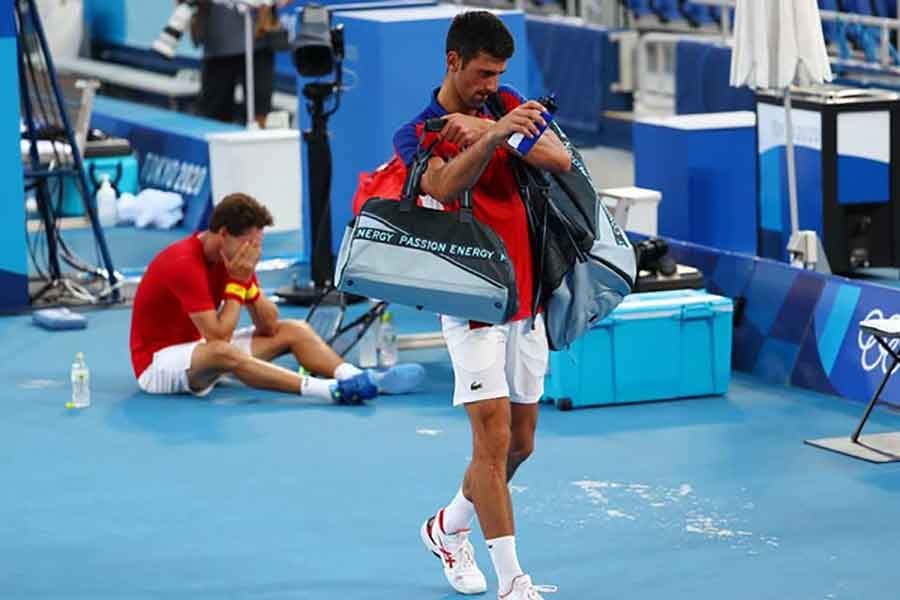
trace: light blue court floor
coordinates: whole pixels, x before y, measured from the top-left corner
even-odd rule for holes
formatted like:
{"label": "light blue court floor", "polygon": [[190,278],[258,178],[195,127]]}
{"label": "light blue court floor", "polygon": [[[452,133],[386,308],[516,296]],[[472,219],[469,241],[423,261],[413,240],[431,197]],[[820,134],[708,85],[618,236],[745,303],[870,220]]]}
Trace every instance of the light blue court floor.
{"label": "light blue court floor", "polygon": [[[28,316],[0,319],[0,440],[0,597],[4,599],[204,599],[427,600],[452,598],[436,560],[419,545],[419,523],[454,493],[469,456],[469,436],[464,412],[450,408],[451,370],[444,354],[403,354],[404,359],[426,358],[430,380],[422,394],[383,398],[366,407],[334,407],[230,385],[216,390],[211,400],[141,396],[132,378],[127,346],[128,309],[89,312],[90,327],[82,332],[46,333],[31,326]],[[802,445],[802,439],[849,433],[863,407],[836,399],[767,385],[736,375],[728,397],[562,412],[548,406],[542,408],[536,454],[522,469],[513,486],[521,561],[536,581],[560,586],[548,600],[897,599],[900,595],[900,465],[875,466]],[[85,351],[93,378],[93,406],[81,412],[66,411],[68,366],[76,351]],[[396,321],[406,330],[436,329],[432,318],[400,310]],[[900,429],[900,415],[879,409],[872,418],[871,431]],[[485,547],[477,534],[476,549],[495,598],[495,583]],[[304,309],[284,308],[288,316],[303,316]]]}

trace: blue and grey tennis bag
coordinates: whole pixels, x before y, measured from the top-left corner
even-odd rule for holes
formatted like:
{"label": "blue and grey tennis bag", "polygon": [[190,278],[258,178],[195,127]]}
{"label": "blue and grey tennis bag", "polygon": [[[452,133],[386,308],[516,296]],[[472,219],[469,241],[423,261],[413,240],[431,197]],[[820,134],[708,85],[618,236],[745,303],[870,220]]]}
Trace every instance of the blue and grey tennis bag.
{"label": "blue and grey tennis bag", "polygon": [[600,200],[582,158],[554,121],[551,126],[570,151],[572,169],[566,174],[545,174],[545,179],[532,188],[532,196],[543,196],[543,201],[534,201],[537,211],[543,203],[545,213],[542,227],[546,232],[540,245],[544,248],[541,281],[547,335],[550,348],[554,350],[564,349],[615,309],[631,291],[636,279],[636,257],[632,246],[624,232]]}
{"label": "blue and grey tennis bag", "polygon": [[[631,243],[600,200],[592,179],[580,154],[556,122],[551,120],[548,127],[554,131],[571,155],[571,169],[565,173],[550,173],[534,168],[521,159],[515,159],[514,170],[526,208],[535,260],[536,285],[533,310],[543,305],[548,344],[552,350],[564,349],[610,313],[632,290],[636,276],[636,259]],[[506,113],[502,100],[495,94],[488,99],[487,106],[497,120]],[[555,110],[555,100],[551,98],[541,101],[550,111]]]}
{"label": "blue and grey tennis bag", "polygon": [[518,311],[518,298],[514,270],[503,241],[491,228],[477,221],[473,215],[470,193],[464,194],[459,211],[447,212],[417,205],[421,180],[433,149],[434,144],[425,149],[420,149],[408,171],[400,199],[369,198],[345,232],[337,260],[335,276],[336,287],[341,291],[411,306],[441,314],[492,324],[507,322]]}

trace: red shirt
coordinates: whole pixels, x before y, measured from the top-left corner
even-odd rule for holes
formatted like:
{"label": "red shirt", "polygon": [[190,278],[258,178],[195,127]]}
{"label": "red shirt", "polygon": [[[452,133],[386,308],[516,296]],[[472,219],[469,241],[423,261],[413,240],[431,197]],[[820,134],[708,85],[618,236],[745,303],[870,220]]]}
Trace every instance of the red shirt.
{"label": "red shirt", "polygon": [[228,276],[223,262],[209,263],[205,259],[202,242],[196,234],[171,245],[159,253],[149,265],[138,287],[134,302],[131,326],[130,343],[132,362],[135,375],[139,377],[152,361],[154,353],[166,347],[202,339],[202,335],[190,319],[189,314],[216,309],[223,299],[225,286]]}
{"label": "red shirt", "polygon": [[[491,227],[504,242],[515,270],[519,307],[517,313],[509,320],[516,321],[530,317],[532,313],[534,269],[528,223],[525,209],[510,161],[510,152],[503,146],[499,146],[473,189],[473,214],[478,221]],[[441,143],[436,154],[448,161],[453,155],[443,155],[443,146],[451,145]]]}
{"label": "red shirt", "polygon": [[[532,316],[534,269],[527,217],[511,162],[512,154],[504,144],[498,146],[472,191],[475,218],[480,222],[492,228],[503,241],[514,267],[518,291],[519,309],[510,321],[516,321]],[[394,137],[395,149],[409,166],[416,150],[425,120],[446,115],[447,111],[437,102],[437,89],[433,94],[431,104],[420,114],[401,128]],[[520,94],[508,86],[501,86],[499,96],[508,112],[524,101]],[[434,156],[449,160],[458,154],[461,149],[443,140],[435,147]],[[423,141],[426,145],[433,140],[436,134],[427,134]],[[484,118],[491,118],[483,109],[478,115]]]}

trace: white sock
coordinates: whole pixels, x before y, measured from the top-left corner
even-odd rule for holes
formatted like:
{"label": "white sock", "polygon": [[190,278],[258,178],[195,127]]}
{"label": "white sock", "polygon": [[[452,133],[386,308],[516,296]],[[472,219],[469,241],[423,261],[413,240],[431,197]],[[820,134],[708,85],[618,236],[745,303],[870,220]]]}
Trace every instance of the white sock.
{"label": "white sock", "polygon": [[340,380],[346,380],[362,372],[362,370],[352,364],[346,362],[341,364],[335,369],[334,374],[335,379]]}
{"label": "white sock", "polygon": [[324,399],[332,399],[331,390],[332,386],[336,384],[336,379],[322,379],[310,376],[305,376],[302,380],[300,394],[306,396],[316,397]]}
{"label": "white sock", "polygon": [[466,498],[463,494],[462,488],[460,488],[456,495],[448,505],[443,509],[443,518],[440,526],[445,534],[453,534],[465,529],[469,529],[476,513],[474,504]]}
{"label": "white sock", "polygon": [[523,573],[518,561],[515,542],[515,536],[506,536],[485,541],[486,542],[499,582],[499,588],[501,595],[506,594],[510,591],[514,579]]}

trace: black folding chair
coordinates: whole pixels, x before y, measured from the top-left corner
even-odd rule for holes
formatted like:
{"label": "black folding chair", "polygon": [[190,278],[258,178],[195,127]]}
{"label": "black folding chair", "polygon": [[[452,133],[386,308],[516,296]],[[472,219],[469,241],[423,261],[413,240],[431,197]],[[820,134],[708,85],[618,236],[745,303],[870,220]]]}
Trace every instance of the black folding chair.
{"label": "black folding chair", "polygon": [[812,440],[806,440],[805,444],[875,463],[887,463],[900,461],[900,432],[879,433],[862,436],[862,431],[873,409],[878,402],[885,387],[900,362],[900,355],[895,349],[900,336],[900,320],[890,319],[871,319],[860,323],[861,331],[870,335],[881,348],[885,358],[890,357],[889,366],[885,371],[881,382],[867,406],[858,424],[850,436],[845,436]]}
{"label": "black folding chair", "polygon": [[388,305],[386,301],[379,301],[374,304],[364,313],[348,323],[344,323],[347,305],[346,295],[331,286],[323,292],[311,307],[307,316],[307,322],[334,351],[341,356],[346,356],[364,336],[370,327],[381,318]]}

